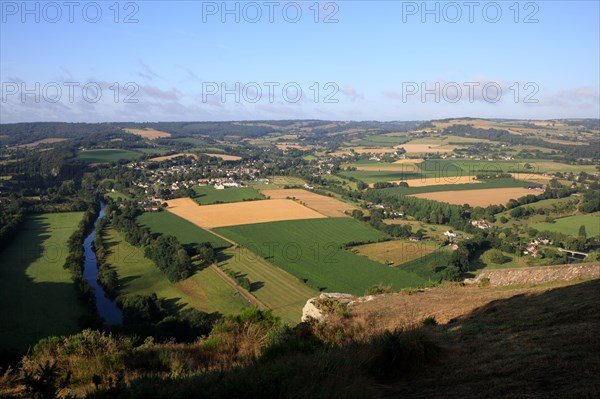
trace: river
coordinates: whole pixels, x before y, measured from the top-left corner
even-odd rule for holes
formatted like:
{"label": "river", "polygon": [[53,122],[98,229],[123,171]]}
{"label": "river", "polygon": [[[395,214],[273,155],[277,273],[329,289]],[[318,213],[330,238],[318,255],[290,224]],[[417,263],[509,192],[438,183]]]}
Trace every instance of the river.
{"label": "river", "polygon": [[94,289],[97,309],[99,314],[104,320],[106,325],[114,325],[121,324],[123,317],[122,312],[118,307],[115,301],[107,297],[102,287],[97,281],[98,271],[97,259],[92,246],[98,220],[104,218],[104,211],[105,205],[101,200],[100,204],[101,208],[97,219],[94,224],[94,227],[90,233],[85,239],[83,244],[85,257],[83,275],[92,287]]}

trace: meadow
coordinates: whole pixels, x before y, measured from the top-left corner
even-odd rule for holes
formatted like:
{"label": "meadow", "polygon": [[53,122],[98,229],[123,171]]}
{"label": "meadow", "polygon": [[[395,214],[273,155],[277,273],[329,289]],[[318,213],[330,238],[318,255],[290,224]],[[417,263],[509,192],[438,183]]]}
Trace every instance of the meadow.
{"label": "meadow", "polygon": [[237,248],[223,251],[218,266],[227,268],[248,278],[251,283],[251,293],[272,310],[275,315],[282,317],[284,321],[295,324],[301,319],[302,309],[308,299],[319,295],[319,293],[302,282],[296,277],[282,269],[268,262],[246,248]]}
{"label": "meadow", "polygon": [[9,246],[0,253],[0,347],[4,349],[13,347],[22,351],[40,339],[49,335],[59,335],[75,333],[79,330],[78,320],[85,312],[77,297],[70,272],[63,268],[68,253],[67,240],[76,229],[82,217],[83,212],[71,212],[36,215],[30,216]]}
{"label": "meadow", "polygon": [[83,150],[78,152],[78,158],[83,160],[89,163],[106,163],[118,161],[123,160],[131,160],[140,158],[142,155],[141,153],[128,150],[118,149],[93,149],[91,150]]}
{"label": "meadow", "polygon": [[117,231],[109,227],[103,234],[104,241],[109,250],[107,259],[107,263],[114,267],[119,277],[120,289],[120,295],[149,295],[154,293],[158,296],[166,299],[173,304],[182,307],[190,306],[205,312],[219,312],[225,314],[235,314],[248,305],[241,296],[210,268],[205,267],[195,273],[192,277],[177,283],[171,283],[160,269],[149,259],[144,256],[143,249],[128,244]]}
{"label": "meadow", "polygon": [[153,233],[168,235],[172,235],[176,237],[183,246],[193,246],[205,242],[210,242],[213,248],[220,249],[229,247],[231,244],[215,235],[182,218],[171,213],[163,211],[164,212],[146,212],[137,217],[137,222],[140,226],[149,228]]}
{"label": "meadow", "polygon": [[578,236],[580,226],[585,226],[587,237],[600,236],[600,213],[596,213],[589,215],[577,215],[556,219],[554,223],[550,223],[546,222],[536,223],[530,226],[540,231],[546,231],[558,232],[574,236]]}
{"label": "meadow", "polygon": [[334,292],[341,292],[362,295],[367,288],[379,283],[390,284],[396,289],[418,285],[425,281],[412,272],[408,272],[400,268],[393,269],[365,257],[356,255],[342,248],[343,244],[351,242],[372,242],[387,238],[384,234],[353,219],[345,218],[328,218],[326,219],[300,220],[225,227],[216,229],[217,232],[239,243],[250,250],[302,280],[312,288]]}
{"label": "meadow", "polygon": [[393,240],[389,241],[360,245],[353,247],[351,251],[383,264],[393,266],[398,266],[402,264],[425,256],[436,251],[438,244],[434,242],[423,241],[417,242],[412,242],[400,240]]}
{"label": "meadow", "polygon": [[220,203],[228,203],[245,201],[250,200],[258,200],[265,199],[265,197],[251,187],[227,188],[220,190],[215,189],[213,186],[195,186],[194,190],[196,194],[194,198],[195,201],[202,205],[206,205]]}

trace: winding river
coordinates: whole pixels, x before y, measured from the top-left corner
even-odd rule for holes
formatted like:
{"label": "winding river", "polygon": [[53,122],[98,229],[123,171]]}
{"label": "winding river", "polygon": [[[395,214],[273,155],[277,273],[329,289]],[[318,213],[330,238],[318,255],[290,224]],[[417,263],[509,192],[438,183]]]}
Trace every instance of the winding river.
{"label": "winding river", "polygon": [[101,200],[100,204],[101,208],[97,219],[94,224],[94,227],[90,233],[85,239],[83,244],[85,257],[84,268],[83,272],[84,276],[95,291],[96,304],[99,314],[104,320],[107,325],[114,325],[121,324],[123,316],[115,301],[107,297],[102,287],[97,281],[98,271],[97,259],[92,246],[98,220],[104,218],[104,211],[105,205]]}

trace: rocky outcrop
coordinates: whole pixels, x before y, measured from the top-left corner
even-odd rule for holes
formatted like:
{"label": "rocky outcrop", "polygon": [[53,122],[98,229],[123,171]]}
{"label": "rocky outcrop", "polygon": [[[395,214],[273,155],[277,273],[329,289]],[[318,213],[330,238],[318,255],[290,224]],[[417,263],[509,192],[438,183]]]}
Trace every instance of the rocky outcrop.
{"label": "rocky outcrop", "polygon": [[576,280],[600,277],[600,263],[589,263],[547,266],[522,268],[491,270],[483,270],[475,281],[479,283],[488,282],[492,286],[521,285],[529,285],[540,284],[548,282]]}
{"label": "rocky outcrop", "polygon": [[366,302],[374,299],[374,296],[356,297],[350,294],[338,293],[322,293],[317,297],[309,299],[306,303],[304,307],[301,321],[304,322],[311,320],[323,321],[327,319],[328,315],[332,314],[338,310],[346,310],[354,304]]}

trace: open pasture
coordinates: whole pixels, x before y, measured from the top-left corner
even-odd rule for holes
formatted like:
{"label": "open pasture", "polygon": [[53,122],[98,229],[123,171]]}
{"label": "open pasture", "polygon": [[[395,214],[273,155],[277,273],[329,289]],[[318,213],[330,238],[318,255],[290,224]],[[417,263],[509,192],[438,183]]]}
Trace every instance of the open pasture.
{"label": "open pasture", "polygon": [[398,268],[391,268],[342,248],[343,243],[356,242],[373,242],[387,238],[384,234],[371,228],[367,225],[350,218],[328,218],[326,219],[302,220],[227,227],[216,229],[217,232],[239,243],[246,248],[305,282],[314,289],[332,292],[340,292],[363,295],[366,289],[376,284],[392,284],[393,290],[423,284],[424,279],[411,272]]}
{"label": "open pasture", "polygon": [[301,189],[285,189],[281,190],[265,190],[261,191],[262,194],[272,199],[283,199],[290,198],[298,200],[306,206],[318,212],[323,215],[330,217],[341,217],[345,216],[344,211],[350,212],[355,209],[358,209],[354,205],[343,202],[337,199]]}
{"label": "open pasture", "polygon": [[232,245],[219,237],[211,233],[184,219],[169,212],[147,212],[137,217],[137,223],[142,226],[150,229],[152,233],[156,233],[175,236],[183,246],[193,246],[205,242],[209,242],[215,248],[226,248]]}
{"label": "open pasture", "polygon": [[67,241],[78,225],[82,217],[83,212],[70,212],[36,215],[30,216],[9,246],[3,249],[0,256],[0,349],[15,348],[23,351],[29,346],[34,344],[40,339],[49,335],[64,335],[79,332],[78,319],[86,312],[77,299],[77,295],[69,271],[63,268],[68,252]]}
{"label": "open pasture", "polygon": [[433,144],[415,144],[410,142],[407,144],[403,144],[396,147],[397,148],[403,148],[407,154],[432,153],[440,152],[441,153],[448,153],[454,150],[455,146],[445,146],[443,147],[439,145]]}
{"label": "open pasture", "polygon": [[457,205],[468,204],[473,207],[477,206],[486,207],[493,204],[505,204],[511,199],[516,199],[531,194],[539,193],[526,188],[517,187],[513,188],[503,188],[472,190],[449,191],[414,194],[411,196]]}
{"label": "open pasture", "polygon": [[308,299],[319,295],[318,291],[309,287],[294,276],[282,269],[268,262],[246,248],[226,249],[222,254],[225,259],[219,262],[219,266],[229,269],[247,277],[251,283],[251,293],[272,310],[274,314],[281,317],[286,321],[295,324],[301,319],[302,309]]}
{"label": "open pasture", "polygon": [[295,143],[277,143],[276,146],[279,149],[283,151],[287,151],[289,149],[293,149],[305,151],[310,150],[314,147],[310,146],[302,145]]}
{"label": "open pasture", "polygon": [[351,249],[360,255],[362,255],[385,265],[393,266],[397,266],[402,264],[422,257],[434,252],[437,248],[436,243],[424,241],[414,242],[396,240],[367,244],[356,246]]}
{"label": "open pasture", "polygon": [[83,160],[89,163],[105,163],[114,162],[122,160],[131,160],[140,158],[142,155],[141,153],[128,150],[120,149],[92,149],[90,150],[83,150],[78,152],[78,158]]}
{"label": "open pasture", "polygon": [[578,236],[580,226],[585,226],[587,237],[594,237],[600,235],[600,213],[597,213],[589,215],[578,215],[561,218],[555,220],[554,223],[542,222],[530,226],[540,231],[544,231],[544,230],[563,233],[574,236]]}
{"label": "open pasture", "polygon": [[196,195],[193,199],[201,205],[208,205],[218,203],[228,203],[252,200],[261,200],[265,197],[251,187],[226,188],[219,191],[212,186],[196,186],[194,189]]}
{"label": "open pasture", "polygon": [[133,295],[149,295],[154,293],[158,296],[168,300],[179,306],[184,307],[190,306],[205,312],[236,313],[248,305],[246,301],[241,296],[210,268],[203,268],[186,280],[176,283],[171,283],[160,269],[149,259],[144,256],[143,249],[128,244],[116,230],[110,228],[105,231],[103,236],[109,250],[107,260],[108,264],[115,268],[119,277],[120,289],[120,295],[124,296]]}
{"label": "open pasture", "polygon": [[151,128],[140,129],[128,128],[123,129],[128,133],[137,135],[143,137],[147,139],[154,140],[160,138],[166,138],[171,137],[171,133],[161,131]]}
{"label": "open pasture", "polygon": [[202,227],[211,229],[217,227],[229,226],[289,220],[327,218],[325,216],[292,200],[280,199],[265,200],[201,206],[191,199],[187,198],[168,200],[168,211]]}

